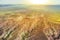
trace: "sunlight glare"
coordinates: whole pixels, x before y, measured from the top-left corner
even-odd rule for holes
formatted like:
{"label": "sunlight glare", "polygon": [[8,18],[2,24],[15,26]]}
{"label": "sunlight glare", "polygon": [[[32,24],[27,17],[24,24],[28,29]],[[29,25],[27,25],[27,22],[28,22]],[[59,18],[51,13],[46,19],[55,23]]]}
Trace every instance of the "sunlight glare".
{"label": "sunlight glare", "polygon": [[48,0],[30,0],[30,3],[33,4],[48,4]]}

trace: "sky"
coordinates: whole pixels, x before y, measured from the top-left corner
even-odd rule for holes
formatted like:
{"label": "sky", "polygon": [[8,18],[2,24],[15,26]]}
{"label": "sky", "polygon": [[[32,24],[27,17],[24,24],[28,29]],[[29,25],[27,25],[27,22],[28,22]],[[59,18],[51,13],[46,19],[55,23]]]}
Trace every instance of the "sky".
{"label": "sky", "polygon": [[[0,0],[0,4],[24,4],[29,1],[25,0]],[[50,0],[49,2],[50,4],[54,4],[58,5],[59,4],[60,6],[60,0]]]}
{"label": "sky", "polygon": [[22,4],[24,0],[0,0],[0,4]]}

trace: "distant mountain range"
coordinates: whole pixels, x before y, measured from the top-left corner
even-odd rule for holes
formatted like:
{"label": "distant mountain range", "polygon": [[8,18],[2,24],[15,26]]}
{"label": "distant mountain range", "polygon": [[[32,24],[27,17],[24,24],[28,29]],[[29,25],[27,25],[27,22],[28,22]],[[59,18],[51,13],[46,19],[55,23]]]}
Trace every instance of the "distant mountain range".
{"label": "distant mountain range", "polygon": [[[9,9],[9,10],[19,10],[20,9],[21,10],[21,9],[26,9],[29,8],[29,9],[32,9],[30,7],[37,8],[36,6],[24,5],[24,4],[0,4],[0,10],[5,10],[6,9],[6,10]],[[45,5],[45,9],[47,9],[47,10],[57,10],[58,11],[60,10],[60,5]],[[41,5],[38,8],[40,8]],[[42,8],[44,8],[42,7]],[[43,5],[42,5],[43,6]]]}
{"label": "distant mountain range", "polygon": [[3,4],[0,4],[0,7],[5,7],[14,6],[12,5],[5,4],[7,5]]}
{"label": "distant mountain range", "polygon": [[2,5],[1,3],[0,6],[0,11],[11,11],[22,10],[26,10],[27,8],[27,6],[22,4],[6,4],[8,5],[4,4]]}

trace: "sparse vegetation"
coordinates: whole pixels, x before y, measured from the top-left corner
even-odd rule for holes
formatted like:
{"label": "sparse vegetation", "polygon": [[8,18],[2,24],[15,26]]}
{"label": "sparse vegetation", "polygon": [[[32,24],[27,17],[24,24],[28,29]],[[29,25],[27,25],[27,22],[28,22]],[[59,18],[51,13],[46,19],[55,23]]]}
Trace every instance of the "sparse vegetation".
{"label": "sparse vegetation", "polygon": [[[57,15],[55,14],[52,14],[52,12],[48,12],[43,10],[37,10],[35,9],[35,10],[30,10],[28,9],[27,10],[23,12],[23,11],[20,10],[16,12],[14,11],[14,12],[10,12],[0,15],[0,28],[2,28],[4,30],[0,31],[0,34],[2,31],[5,31],[0,35],[0,39],[2,39],[2,40],[49,40],[49,39],[52,40],[53,39],[53,40],[60,39],[60,35],[58,31],[60,31],[60,16]],[[50,39],[50,36],[52,39]],[[49,13],[51,13],[50,15]],[[57,36],[56,38],[55,36]],[[57,32],[57,35],[56,35]],[[10,14],[10,13],[12,13]],[[43,32],[43,31],[45,31]],[[5,36],[7,36],[5,37]],[[4,13],[4,12],[3,12]],[[54,15],[54,16],[53,16]],[[58,18],[58,19],[57,18]],[[53,28],[54,27],[54,28]],[[4,35],[3,34],[4,34]],[[19,35],[18,35],[19,34]],[[45,34],[46,34],[46,35]],[[58,35],[58,36],[57,36]]]}

